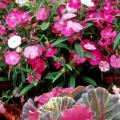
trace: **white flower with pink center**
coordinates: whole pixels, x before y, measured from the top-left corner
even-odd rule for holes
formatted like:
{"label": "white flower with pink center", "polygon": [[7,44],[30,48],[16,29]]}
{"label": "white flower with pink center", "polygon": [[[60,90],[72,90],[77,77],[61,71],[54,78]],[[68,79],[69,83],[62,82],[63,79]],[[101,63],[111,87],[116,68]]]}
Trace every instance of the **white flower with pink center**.
{"label": "white flower with pink center", "polygon": [[19,36],[15,35],[13,36],[9,39],[8,40],[8,46],[9,48],[14,49],[18,47],[20,44],[21,46],[22,41],[21,43],[21,37]]}
{"label": "white flower with pink center", "polygon": [[106,61],[100,61],[99,65],[99,69],[103,72],[106,72],[110,70],[110,66],[108,62]]}
{"label": "white flower with pink center", "polygon": [[29,1],[30,0],[15,0],[16,3],[20,5],[22,5]]}

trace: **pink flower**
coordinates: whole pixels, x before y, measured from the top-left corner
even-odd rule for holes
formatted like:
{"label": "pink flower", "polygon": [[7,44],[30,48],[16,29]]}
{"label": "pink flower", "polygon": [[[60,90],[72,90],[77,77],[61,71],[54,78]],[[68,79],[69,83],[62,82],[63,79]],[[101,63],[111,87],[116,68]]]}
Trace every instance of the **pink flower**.
{"label": "pink flower", "polygon": [[34,45],[28,46],[25,48],[23,53],[25,58],[30,59],[35,59],[37,57],[42,55],[43,51],[43,50],[42,46],[37,44],[38,45]]}
{"label": "pink flower", "polygon": [[38,20],[42,20],[43,21],[47,19],[48,18],[48,14],[49,14],[47,9],[43,7],[41,7],[36,13],[36,19]]}
{"label": "pink flower", "polygon": [[57,49],[55,48],[48,48],[48,49],[45,54],[45,57],[48,57],[46,58],[54,56],[57,52]]}
{"label": "pink flower", "polygon": [[7,112],[6,111],[5,107],[3,105],[2,101],[0,101],[0,114]]}
{"label": "pink flower", "polygon": [[45,94],[38,96],[40,97],[35,97],[35,100],[37,103],[38,101],[40,105],[44,105],[45,104],[49,101],[50,98],[55,97],[63,93],[70,93],[74,90],[71,86],[71,88],[65,88],[65,89],[58,87],[54,87],[56,88],[53,88],[51,92],[47,93],[43,93]]}
{"label": "pink flower", "polygon": [[63,118],[60,119],[63,120],[93,120],[93,114],[88,107],[85,106],[81,104],[82,105],[77,105],[72,107],[72,108],[62,111]]}
{"label": "pink flower", "polygon": [[93,51],[97,49],[95,43],[90,41],[87,39],[85,39],[85,40],[81,42],[82,47],[86,50],[90,50]]}
{"label": "pink flower", "polygon": [[71,28],[73,31],[78,33],[79,31],[83,29],[82,25],[79,23],[78,22],[74,22],[70,20],[70,21],[67,22],[67,27]]}
{"label": "pink flower", "polygon": [[109,39],[102,39],[98,41],[98,43],[101,47],[105,47],[106,48],[108,46],[113,44],[113,41]]}
{"label": "pink flower", "polygon": [[112,31],[114,30],[110,27],[107,27],[101,31],[101,38],[103,39],[114,38],[116,36],[117,32],[116,31]]}
{"label": "pink flower", "polygon": [[0,34],[2,34],[2,35],[6,34],[6,30],[0,23]]}
{"label": "pink flower", "polygon": [[57,70],[58,69],[62,66],[61,65],[58,61],[54,61],[54,66]]}
{"label": "pink flower", "polygon": [[8,52],[4,54],[5,58],[5,62],[9,65],[15,65],[19,63],[20,59],[20,55],[15,51],[10,51],[12,52]]}
{"label": "pink flower", "polygon": [[106,61],[100,61],[99,65],[99,69],[103,72],[106,72],[110,70],[110,66],[108,62]]}
{"label": "pink flower", "polygon": [[76,9],[80,8],[80,0],[70,0],[70,2],[68,4],[69,7]]}
{"label": "pink flower", "polygon": [[116,56],[117,55],[111,55],[110,60],[110,65],[115,68],[120,68],[120,55]]}
{"label": "pink flower", "polygon": [[64,20],[72,19],[72,18],[76,17],[76,14],[70,13],[66,13],[68,14],[63,14],[61,19]]}
{"label": "pink flower", "polygon": [[25,23],[30,20],[30,16],[28,12],[23,12],[22,16],[21,14],[21,19],[20,23],[24,24]]}
{"label": "pink flower", "polygon": [[61,33],[67,37],[68,37],[74,34],[74,31],[72,30],[73,29],[67,26],[66,26],[61,29]]}
{"label": "pink flower", "polygon": [[93,57],[94,58],[89,58],[88,61],[89,61],[91,65],[98,65],[100,63],[102,56],[101,52],[98,50],[94,50],[96,51],[90,52],[91,57],[92,55]]}
{"label": "pink flower", "polygon": [[18,10],[17,10],[10,12],[6,17],[6,23],[10,29],[14,29],[21,21],[21,17],[22,11]]}
{"label": "pink flower", "polygon": [[2,8],[6,8],[7,6],[8,5],[4,3],[0,3],[0,10]]}
{"label": "pink flower", "polygon": [[30,84],[34,83],[34,81],[36,78],[37,82],[41,79],[41,74],[39,73],[35,73],[34,75],[32,74],[28,74],[26,79]]}
{"label": "pink flower", "polygon": [[41,58],[37,58],[33,59],[28,59],[28,62],[31,66],[34,71],[35,69],[35,72],[39,73],[43,73],[45,70],[46,66],[45,65],[45,61]]}

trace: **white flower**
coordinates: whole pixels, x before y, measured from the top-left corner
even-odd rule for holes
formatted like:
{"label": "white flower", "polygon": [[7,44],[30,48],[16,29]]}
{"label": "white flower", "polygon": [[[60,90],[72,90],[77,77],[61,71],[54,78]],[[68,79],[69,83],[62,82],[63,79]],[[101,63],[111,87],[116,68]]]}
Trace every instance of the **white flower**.
{"label": "white flower", "polygon": [[69,8],[69,3],[67,3],[66,8],[68,12],[72,13],[76,13],[77,11],[78,10],[70,7]]}
{"label": "white flower", "polygon": [[8,38],[8,47],[12,49],[14,49],[18,47],[21,43],[21,37],[16,35],[12,36],[9,40]]}
{"label": "white flower", "polygon": [[16,3],[20,5],[22,5],[29,1],[30,0],[15,0]]}
{"label": "white flower", "polygon": [[95,45],[88,43],[84,45],[84,49],[85,48],[88,50],[96,50],[96,49]]}
{"label": "white flower", "polygon": [[94,2],[93,2],[90,0],[81,0],[81,3],[89,7],[93,7],[94,6]]}
{"label": "white flower", "polygon": [[103,72],[106,72],[110,70],[110,66],[108,62],[106,61],[100,61],[99,65],[99,69]]}

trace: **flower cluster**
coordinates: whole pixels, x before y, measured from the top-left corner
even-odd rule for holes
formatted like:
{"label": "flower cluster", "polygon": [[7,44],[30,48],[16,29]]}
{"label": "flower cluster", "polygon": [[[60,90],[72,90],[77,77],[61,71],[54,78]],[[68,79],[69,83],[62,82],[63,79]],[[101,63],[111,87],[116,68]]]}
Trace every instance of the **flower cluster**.
{"label": "flower cluster", "polygon": [[[19,83],[25,84],[24,83],[28,82],[35,85],[39,83],[39,79],[44,81],[49,80],[53,83],[60,77],[60,81],[66,77],[66,75],[68,79],[74,78],[80,73],[82,69],[82,65],[86,65],[90,67],[95,67],[99,68],[101,72],[105,72],[120,68],[120,49],[119,42],[120,32],[119,34],[120,25],[119,18],[120,14],[119,1],[115,0],[59,0],[61,1],[54,0],[50,0],[45,2],[38,0],[2,0],[0,3],[0,52],[0,62],[4,62],[4,66],[1,68],[9,71],[9,79],[12,79],[14,82],[14,77],[18,78]],[[12,74],[17,72],[16,76]],[[71,75],[70,73],[74,73]]]}

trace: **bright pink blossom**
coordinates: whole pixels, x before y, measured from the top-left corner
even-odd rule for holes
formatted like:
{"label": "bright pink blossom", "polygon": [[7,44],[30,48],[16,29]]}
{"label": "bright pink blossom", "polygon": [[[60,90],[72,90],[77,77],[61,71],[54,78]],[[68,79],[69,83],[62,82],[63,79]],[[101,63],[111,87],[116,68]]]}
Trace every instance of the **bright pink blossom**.
{"label": "bright pink blossom", "polygon": [[34,45],[28,46],[25,48],[23,53],[25,58],[30,59],[35,59],[37,57],[42,55],[43,51],[43,50],[42,46],[37,44],[38,45]]}
{"label": "bright pink blossom", "polygon": [[30,16],[28,12],[23,12],[23,14],[21,16],[21,22],[19,22],[23,24],[26,23],[28,21],[30,21]]}
{"label": "bright pink blossom", "polygon": [[46,67],[45,65],[45,61],[41,58],[36,58],[34,59],[28,59],[28,62],[31,66],[34,71],[35,69],[35,72],[40,73],[44,72]]}
{"label": "bright pink blossom", "polygon": [[48,57],[46,58],[54,56],[57,52],[57,49],[55,48],[48,48],[45,54],[45,57]]}
{"label": "bright pink blossom", "polygon": [[28,115],[28,119],[31,120],[38,120],[39,116],[40,113],[36,111],[29,111]]}
{"label": "bright pink blossom", "polygon": [[54,66],[57,70],[58,69],[62,66],[61,65],[58,61],[54,61]]}
{"label": "bright pink blossom", "polygon": [[120,68],[120,55],[116,56],[117,55],[112,55],[110,58],[110,65],[115,68]]}
{"label": "bright pink blossom", "polygon": [[93,57],[94,58],[89,58],[88,61],[89,61],[91,65],[98,65],[100,62],[102,58],[102,55],[100,51],[98,50],[94,50],[96,51],[90,52],[91,57],[92,55]]}
{"label": "bright pink blossom", "polygon": [[4,26],[0,25],[0,34],[2,34],[2,35],[6,34],[6,28],[5,30]]}
{"label": "bright pink blossom", "polygon": [[15,65],[19,63],[20,59],[20,55],[15,51],[13,51],[5,53],[4,57],[5,55],[5,62],[9,65]]}
{"label": "bright pink blossom", "polygon": [[36,19],[38,20],[42,20],[43,21],[47,19],[48,18],[48,14],[49,14],[47,9],[43,7],[41,7],[36,13]]}

